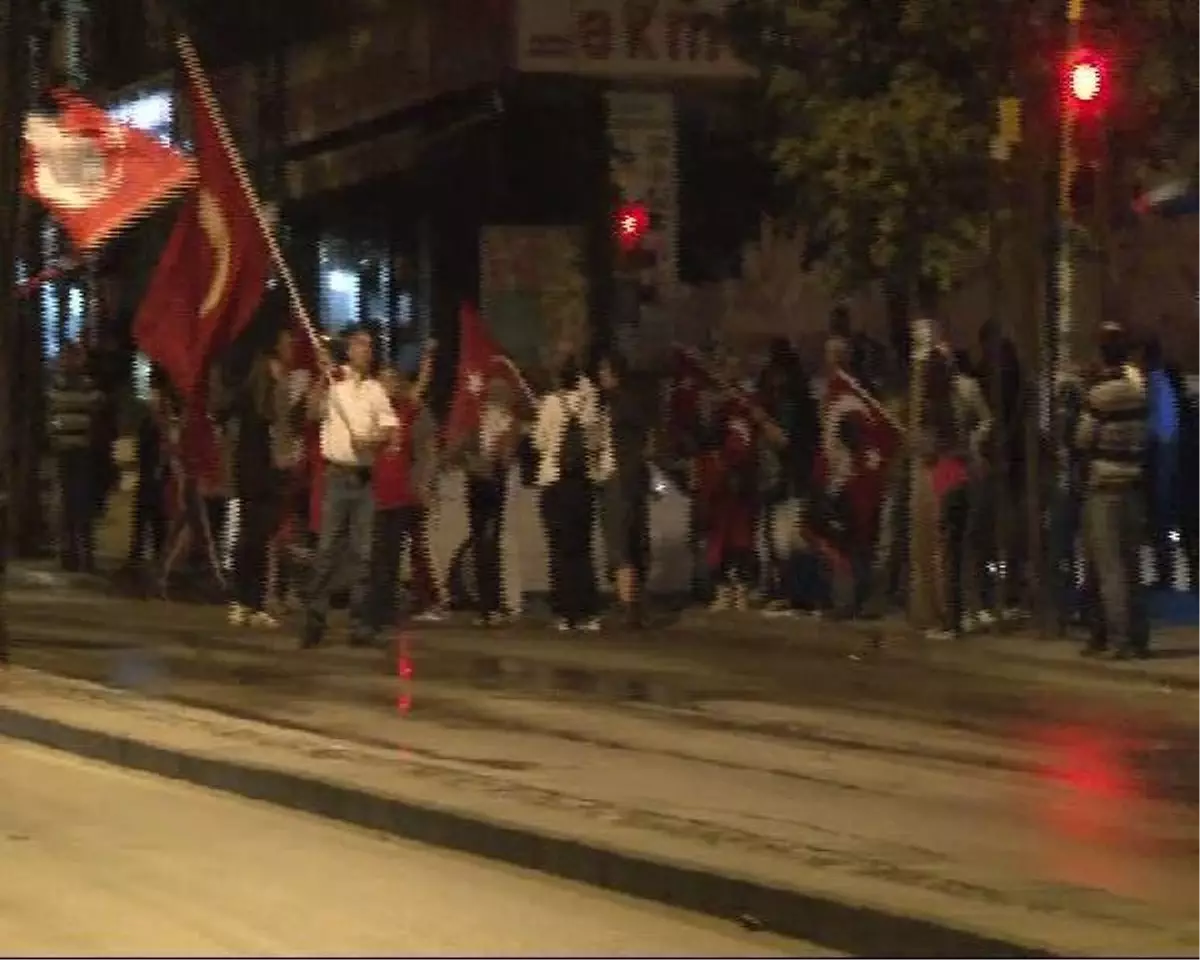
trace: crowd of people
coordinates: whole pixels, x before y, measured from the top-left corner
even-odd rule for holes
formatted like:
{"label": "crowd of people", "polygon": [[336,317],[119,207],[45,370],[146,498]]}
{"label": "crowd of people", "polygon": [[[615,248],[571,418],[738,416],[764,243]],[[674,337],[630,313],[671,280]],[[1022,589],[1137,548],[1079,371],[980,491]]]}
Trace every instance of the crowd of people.
{"label": "crowd of people", "polygon": [[[687,497],[693,592],[717,610],[869,617],[899,605],[933,634],[961,637],[1030,602],[1037,569],[1048,572],[1059,625],[1090,624],[1085,652],[1139,657],[1149,650],[1149,626],[1140,572],[1140,549],[1153,544],[1158,577],[1169,580],[1179,540],[1195,578],[1196,422],[1192,401],[1151,342],[1137,356],[1124,329],[1104,327],[1094,365],[1066,370],[1054,386],[1055,416],[1047,426],[1026,429],[1038,410],[1010,343],[986,326],[976,356],[952,349],[928,323],[901,359],[864,337],[831,334],[819,363],[808,365],[786,341],[777,341],[756,374],[735,356],[678,350],[669,370],[632,370],[616,352],[601,352],[588,364],[566,357],[540,397],[498,368],[467,387],[479,395],[467,428],[450,436],[429,398],[437,344],[427,344],[415,375],[377,365],[368,328],[346,331],[335,352],[284,331],[235,386],[215,380],[205,403],[180,404],[166,383],[155,379],[137,433],[137,477],[129,558],[166,589],[180,565],[197,558],[229,590],[231,623],[273,629],[287,604],[302,609],[304,646],[322,644],[334,597],[348,589],[352,644],[377,644],[400,613],[399,574],[407,553],[411,596],[403,606],[414,617],[442,619],[454,597],[430,555],[429,524],[442,475],[461,470],[466,490],[473,604],[480,627],[508,622],[502,553],[510,483],[535,487],[548,560],[551,607],[560,630],[600,630],[605,584],[611,584],[618,621],[629,628],[646,624],[652,477],[667,477]],[[60,472],[60,556],[68,570],[94,567],[97,490],[94,436],[104,394],[91,383],[84,352],[72,345],[63,352],[49,397],[50,435]],[[1046,556],[1033,558],[1027,523],[1030,502],[1037,504]],[[221,559],[221,529],[237,526],[231,564]],[[594,531],[602,538],[607,563],[595,570]]]}

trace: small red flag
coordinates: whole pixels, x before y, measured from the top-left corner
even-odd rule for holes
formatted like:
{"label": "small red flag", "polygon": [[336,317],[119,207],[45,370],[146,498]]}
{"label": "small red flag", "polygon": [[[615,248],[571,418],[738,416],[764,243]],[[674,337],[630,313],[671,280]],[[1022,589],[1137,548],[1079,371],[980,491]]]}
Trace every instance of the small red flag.
{"label": "small red flag", "polygon": [[154,361],[163,367],[183,396],[194,396],[205,384],[207,370],[214,356],[232,342],[248,323],[263,295],[271,258],[247,191],[239,181],[232,155],[233,145],[223,142],[217,119],[218,106],[209,93],[189,77],[187,90],[190,103],[199,183],[181,211],[146,292],[132,329],[139,347]]}
{"label": "small red flag", "polygon": [[821,416],[821,440],[814,467],[815,479],[820,488],[831,494],[844,494],[850,513],[849,521],[856,535],[868,536],[883,499],[891,463],[901,450],[902,431],[885,409],[848,374],[839,370],[828,380]]}
{"label": "small red flag", "polygon": [[526,387],[515,367],[487,330],[477,310],[470,304],[464,302],[460,308],[460,333],[457,375],[451,407],[445,426],[446,444],[451,447],[471,433],[478,425],[488,382],[496,378],[508,380],[515,400],[526,394]]}
{"label": "small red flag", "polygon": [[103,109],[70,92],[57,90],[52,93],[59,107],[59,113],[31,112],[24,123],[23,191],[43,204],[62,225],[79,251],[89,254],[122,229],[149,212],[194,179],[194,167],[186,157],[147,134],[114,121]]}

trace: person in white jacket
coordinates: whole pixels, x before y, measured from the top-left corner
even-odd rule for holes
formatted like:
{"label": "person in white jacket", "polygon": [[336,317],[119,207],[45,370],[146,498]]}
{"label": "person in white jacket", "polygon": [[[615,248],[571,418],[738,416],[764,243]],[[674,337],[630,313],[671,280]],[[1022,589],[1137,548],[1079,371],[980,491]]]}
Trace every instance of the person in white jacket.
{"label": "person in white jacket", "polygon": [[540,401],[531,441],[538,455],[536,483],[540,490],[540,510],[548,549],[551,605],[560,630],[598,630],[599,597],[593,560],[594,486],[603,467],[600,456],[605,440],[596,388],[573,360],[567,362],[560,373],[557,388]]}

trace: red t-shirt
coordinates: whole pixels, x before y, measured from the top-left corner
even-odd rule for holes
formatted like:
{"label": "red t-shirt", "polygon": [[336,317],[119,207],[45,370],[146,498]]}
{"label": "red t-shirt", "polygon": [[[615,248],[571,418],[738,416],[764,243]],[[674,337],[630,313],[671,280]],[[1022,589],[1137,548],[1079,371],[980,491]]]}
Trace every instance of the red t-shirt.
{"label": "red t-shirt", "polygon": [[936,461],[932,471],[932,483],[936,497],[940,500],[949,492],[967,483],[969,474],[966,462],[961,457],[943,456]]}
{"label": "red t-shirt", "polygon": [[398,444],[393,448],[385,445],[378,453],[374,465],[372,476],[376,506],[381,510],[416,505],[417,498],[412,486],[412,427],[420,411],[417,407],[407,402],[394,403],[394,409],[400,424]]}

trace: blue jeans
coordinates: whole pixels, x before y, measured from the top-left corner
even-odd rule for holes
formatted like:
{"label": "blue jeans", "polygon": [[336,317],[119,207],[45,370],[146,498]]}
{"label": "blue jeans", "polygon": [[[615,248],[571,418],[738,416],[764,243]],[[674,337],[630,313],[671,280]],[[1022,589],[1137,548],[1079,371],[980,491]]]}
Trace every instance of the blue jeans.
{"label": "blue jeans", "polygon": [[372,634],[369,605],[373,523],[375,508],[369,468],[351,468],[326,463],[319,538],[307,595],[305,641],[309,644],[319,642],[325,626],[332,594],[349,585],[351,592],[350,612],[353,636],[363,639]]}

